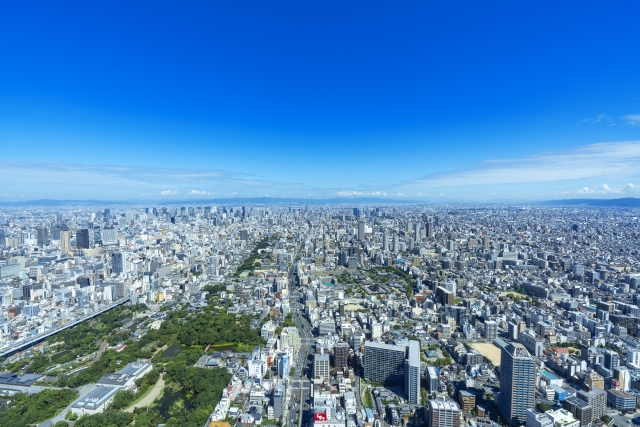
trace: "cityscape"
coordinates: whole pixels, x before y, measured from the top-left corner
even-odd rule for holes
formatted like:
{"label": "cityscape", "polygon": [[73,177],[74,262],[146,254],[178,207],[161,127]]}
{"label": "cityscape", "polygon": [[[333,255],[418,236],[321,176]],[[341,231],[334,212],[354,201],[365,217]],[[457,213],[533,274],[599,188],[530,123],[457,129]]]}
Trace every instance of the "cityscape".
{"label": "cityscape", "polygon": [[[576,426],[640,423],[636,410],[640,396],[639,300],[640,222],[636,209],[528,206],[326,206],[197,206],[3,209],[0,219],[0,296],[4,319],[0,326],[1,388],[6,404],[22,393],[31,398],[47,392],[56,396],[46,425],[75,420],[98,423],[102,416],[143,425],[187,425],[416,426],[442,427],[479,426]],[[203,384],[190,384],[199,377],[208,379]]]}
{"label": "cityscape", "polygon": [[0,360],[0,427],[640,427],[640,59],[639,2],[448,2],[304,1],[61,2],[4,2],[0,16]]}

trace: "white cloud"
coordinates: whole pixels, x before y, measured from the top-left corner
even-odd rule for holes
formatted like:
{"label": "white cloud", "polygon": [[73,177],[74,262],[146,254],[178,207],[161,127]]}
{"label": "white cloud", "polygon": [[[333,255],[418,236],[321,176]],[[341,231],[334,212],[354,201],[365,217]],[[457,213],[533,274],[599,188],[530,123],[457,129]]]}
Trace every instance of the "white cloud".
{"label": "white cloud", "polygon": [[164,190],[159,193],[163,196],[168,196],[180,194],[178,191],[170,190]]}
{"label": "white cloud", "polygon": [[611,187],[605,183],[600,187],[595,188],[583,187],[577,190],[577,194],[619,194],[633,192],[637,192],[638,187],[633,184],[632,182],[621,187]]}
{"label": "white cloud", "polygon": [[384,191],[374,191],[370,192],[354,191],[338,191],[333,194],[342,197],[364,196],[387,196],[387,193]]}
{"label": "white cloud", "polygon": [[202,190],[201,191],[192,189],[188,194],[191,195],[213,195],[217,193],[215,192],[209,192]]}
{"label": "white cloud", "polygon": [[609,124],[612,125],[614,124],[613,120],[608,115],[604,114],[600,114],[594,118],[585,119],[581,122],[588,123],[600,123],[604,122]]}
{"label": "white cloud", "polygon": [[634,126],[640,126],[640,114],[628,114],[624,116],[623,115],[622,120],[624,120],[626,124]]}
{"label": "white cloud", "polygon": [[640,141],[600,143],[559,151],[549,152],[527,157],[484,161],[479,167],[436,174],[420,179],[405,182],[408,186],[427,188],[447,187],[471,185],[502,184],[545,182],[594,178],[606,178],[619,179],[637,175],[640,170]]}

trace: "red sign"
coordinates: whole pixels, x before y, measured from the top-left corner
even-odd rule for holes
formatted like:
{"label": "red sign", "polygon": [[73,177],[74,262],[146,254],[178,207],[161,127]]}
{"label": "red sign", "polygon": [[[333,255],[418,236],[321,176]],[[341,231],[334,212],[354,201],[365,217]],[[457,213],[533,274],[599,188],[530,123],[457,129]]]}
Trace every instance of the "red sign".
{"label": "red sign", "polygon": [[326,413],[314,413],[314,421],[327,421],[327,417]]}

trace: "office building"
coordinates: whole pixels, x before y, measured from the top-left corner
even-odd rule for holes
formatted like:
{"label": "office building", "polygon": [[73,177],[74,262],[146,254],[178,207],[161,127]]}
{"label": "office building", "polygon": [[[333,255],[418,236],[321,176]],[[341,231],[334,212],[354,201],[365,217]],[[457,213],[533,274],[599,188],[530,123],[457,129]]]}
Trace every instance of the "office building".
{"label": "office building", "polygon": [[81,229],[76,230],[76,247],[79,249],[87,249],[90,247],[89,236],[89,230],[85,228]]}
{"label": "office building", "polygon": [[314,373],[314,379],[319,380],[328,380],[330,376],[330,358],[329,354],[324,353],[314,354],[314,367],[313,365]]}
{"label": "office building", "polygon": [[358,229],[357,231],[358,235],[358,239],[359,241],[363,241],[365,238],[365,222],[361,220],[359,221],[358,222]]}
{"label": "office building", "polygon": [[609,406],[614,408],[620,411],[631,411],[635,412],[637,404],[637,399],[635,395],[623,390],[607,390],[607,399]]}
{"label": "office building", "polygon": [[102,242],[104,245],[117,244],[116,230],[112,227],[108,227],[108,226],[102,229]]}
{"label": "office building", "polygon": [[111,254],[112,272],[116,274],[125,274],[128,269],[126,257],[126,254],[122,252],[115,252]]}
{"label": "office building", "polygon": [[340,342],[334,346],[334,364],[337,369],[343,369],[348,367],[348,363],[350,351],[350,347],[346,342]]}
{"label": "office building", "polygon": [[484,322],[484,338],[489,341],[491,341],[498,337],[497,336],[498,327],[497,322],[488,320]]}
{"label": "office building", "polygon": [[612,350],[605,350],[604,357],[604,367],[612,371],[619,366],[619,357],[618,353]]}
{"label": "office building", "polygon": [[70,234],[69,230],[61,230],[60,233],[60,250],[62,254],[67,254],[71,252]]}
{"label": "office building", "polygon": [[37,245],[43,247],[41,246],[46,246],[48,243],[48,229],[45,227],[38,227],[36,230]]}
{"label": "office building", "polygon": [[434,367],[432,366],[427,366],[427,389],[429,393],[433,393],[438,391],[438,385],[439,381],[438,378],[438,374]]}
{"label": "office building", "polygon": [[500,380],[500,393],[498,401],[498,408],[506,422],[512,426],[521,425],[526,422],[527,410],[535,406],[536,369],[535,361],[530,355],[526,348],[521,343],[509,343],[502,347],[501,351]]}

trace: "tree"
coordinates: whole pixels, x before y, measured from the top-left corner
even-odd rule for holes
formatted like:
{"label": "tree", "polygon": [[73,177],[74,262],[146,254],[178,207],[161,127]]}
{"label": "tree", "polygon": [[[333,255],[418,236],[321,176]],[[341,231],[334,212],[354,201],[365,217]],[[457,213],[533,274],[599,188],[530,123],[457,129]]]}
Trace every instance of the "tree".
{"label": "tree", "polygon": [[548,404],[544,402],[539,402],[536,407],[536,408],[538,411],[543,413],[547,411],[552,409],[552,407]]}
{"label": "tree", "polygon": [[365,391],[364,395],[363,404],[365,407],[369,407],[369,408],[373,407],[373,401],[370,390],[367,388]]}

